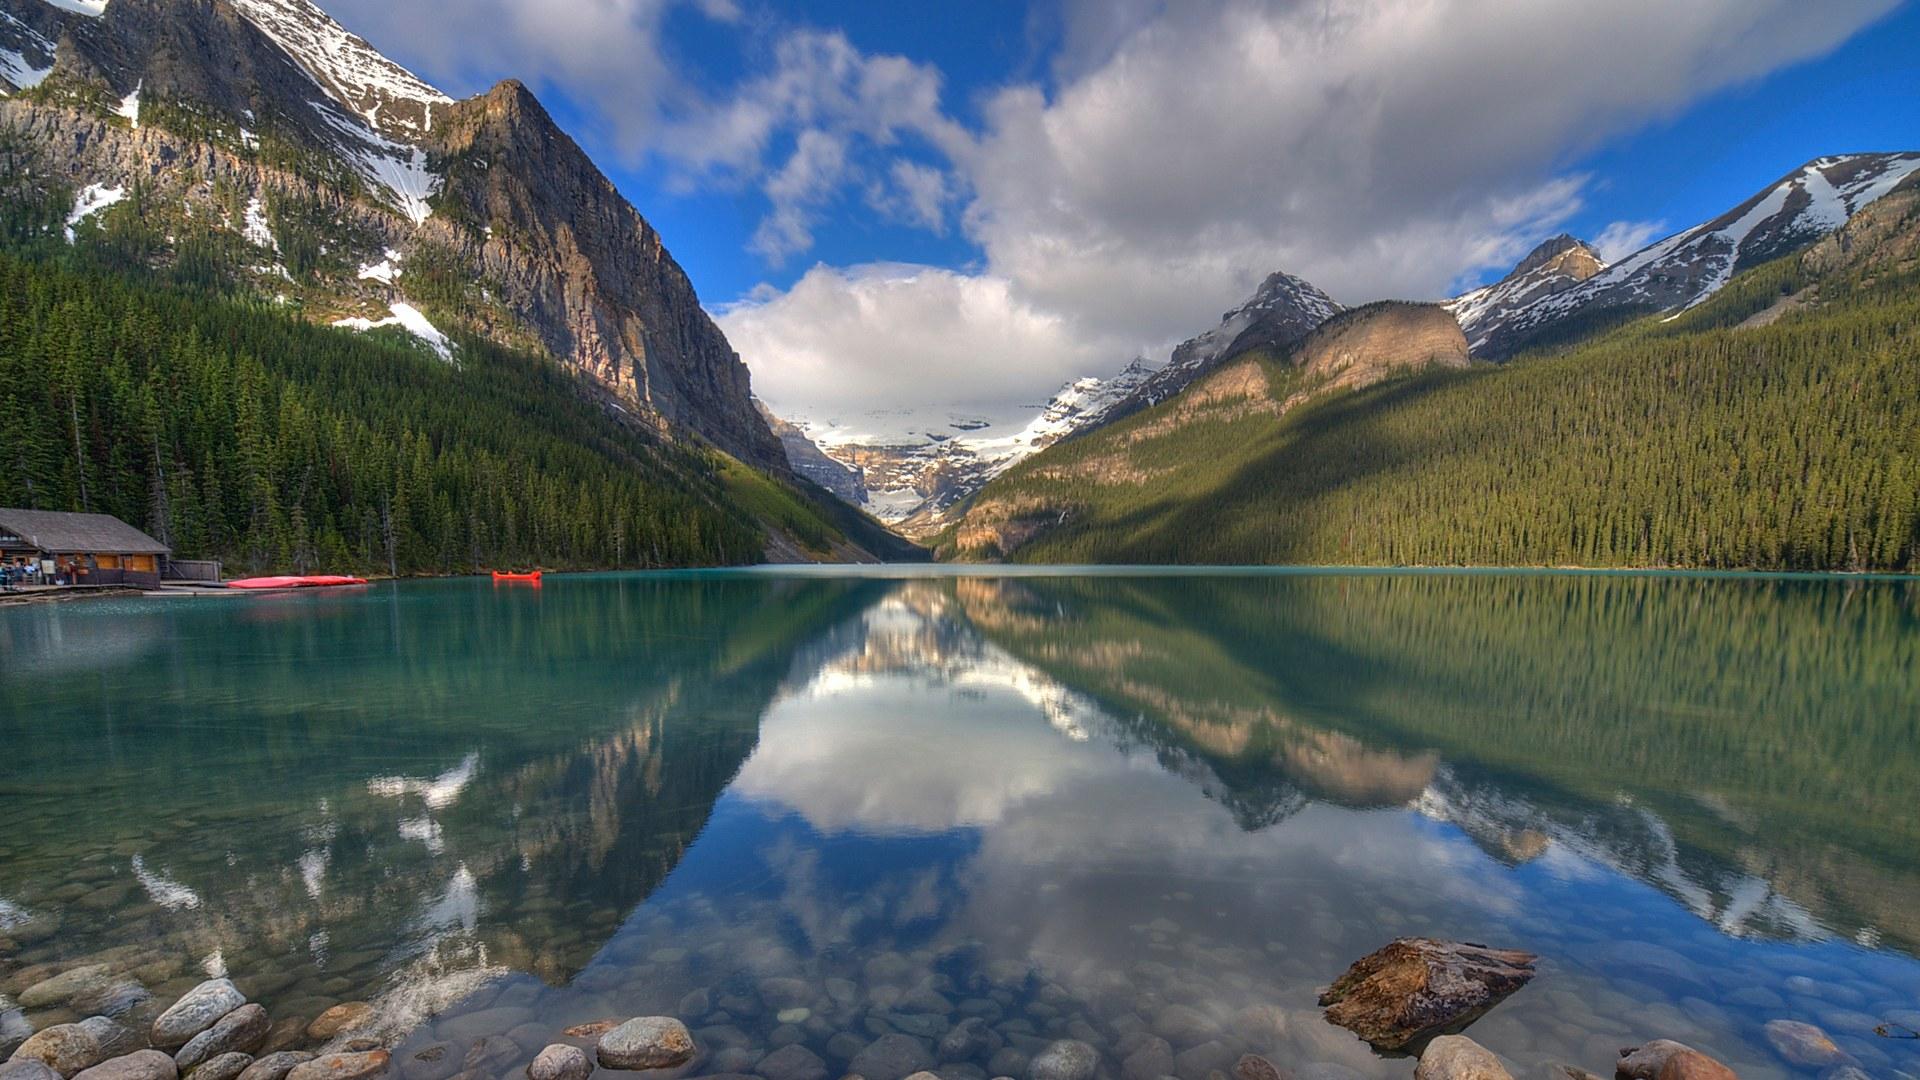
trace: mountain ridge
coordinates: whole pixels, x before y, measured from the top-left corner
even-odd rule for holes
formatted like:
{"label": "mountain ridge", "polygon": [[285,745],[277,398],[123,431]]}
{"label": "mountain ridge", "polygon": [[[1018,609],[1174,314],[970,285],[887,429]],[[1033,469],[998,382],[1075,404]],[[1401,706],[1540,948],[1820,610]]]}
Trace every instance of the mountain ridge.
{"label": "mountain ridge", "polygon": [[[58,180],[77,190],[127,190],[135,181],[185,206],[177,233],[218,221],[245,239],[261,290],[280,292],[319,321],[376,324],[398,302],[465,323],[504,345],[538,348],[587,375],[634,418],[669,434],[698,437],[760,467],[789,470],[778,441],[752,406],[750,376],[652,227],[522,85],[512,79],[458,103],[377,52],[306,0],[110,0],[97,15],[55,7],[41,0],[0,0],[0,75],[12,90],[0,104],[0,119],[35,142]],[[283,219],[294,219],[327,256],[312,267],[286,267]],[[223,207],[215,191],[241,193]]]}

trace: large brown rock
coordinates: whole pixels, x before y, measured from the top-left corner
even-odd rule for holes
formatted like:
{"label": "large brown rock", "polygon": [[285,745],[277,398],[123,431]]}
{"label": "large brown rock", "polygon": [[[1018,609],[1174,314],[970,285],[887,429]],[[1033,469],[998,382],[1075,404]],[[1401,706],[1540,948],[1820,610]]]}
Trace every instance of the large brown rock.
{"label": "large brown rock", "polygon": [[679,1020],[667,1017],[640,1017],[629,1020],[601,1036],[596,1046],[597,1060],[602,1068],[628,1070],[671,1068],[685,1064],[695,1056],[696,1048],[690,1033]]}
{"label": "large brown rock", "polygon": [[1464,1027],[1532,979],[1536,957],[1528,952],[1422,938],[1401,938],[1359,960],[1319,998],[1328,1021],[1353,1031],[1373,1046],[1398,1050],[1417,1040]]}

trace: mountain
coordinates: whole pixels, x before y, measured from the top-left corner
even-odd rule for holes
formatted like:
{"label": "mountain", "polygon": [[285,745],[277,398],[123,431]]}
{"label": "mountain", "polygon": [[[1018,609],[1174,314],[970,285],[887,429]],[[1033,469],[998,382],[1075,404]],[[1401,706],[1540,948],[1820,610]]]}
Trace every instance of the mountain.
{"label": "mountain", "polygon": [[1253,350],[1284,349],[1343,309],[1312,284],[1280,271],[1269,275],[1245,302],[1222,315],[1219,325],[1178,345],[1165,364],[1157,366],[1139,357],[1110,378],[1086,377],[1068,382],[1018,431],[998,431],[991,428],[922,434],[899,440],[846,442],[818,439],[823,453],[864,477],[868,495],[858,504],[905,535],[920,538],[932,536],[951,522],[952,511],[995,477],[1043,448],[1133,414],[1173,395],[1216,366]]}
{"label": "mountain", "polygon": [[[938,541],[941,556],[1029,561],[1753,568],[1819,570],[1920,570],[1920,428],[1912,420],[1913,386],[1920,381],[1920,175],[1912,172],[1873,203],[1848,203],[1849,222],[1797,252],[1734,274],[1707,300],[1679,313],[1642,316],[1563,351],[1506,364],[1466,364],[1467,340],[1443,306],[1368,305],[1331,320],[1288,354],[1257,352],[1222,367],[1162,404],[1034,455],[986,486]],[[1539,305],[1588,289],[1635,258],[1534,303]],[[1672,284],[1634,271],[1626,280]]]}
{"label": "mountain", "polygon": [[474,99],[455,102],[346,31],[307,0],[0,0],[1,124],[30,145],[51,177],[75,192],[68,228],[79,227],[140,188],[149,220],[167,238],[151,256],[160,263],[217,249],[220,274],[277,296],[313,320],[357,327],[399,325],[432,342],[454,322],[498,343],[543,352],[585,375],[633,418],[668,434],[701,438],[752,464],[785,471],[781,445],[753,407],[747,370],[700,305],[692,286],[655,231],[520,83],[508,81]]}
{"label": "mountain", "polygon": [[1139,387],[1081,425],[1083,430],[1113,422],[1172,397],[1216,365],[1255,349],[1285,349],[1343,308],[1311,283],[1278,270],[1267,277],[1246,302],[1222,315],[1218,326],[1179,344],[1165,366],[1146,379]]}
{"label": "mountain", "polygon": [[763,402],[755,399],[756,408],[781,443],[784,455],[795,472],[816,484],[838,498],[856,507],[864,507],[869,499],[862,472],[847,466],[824,453],[799,427],[775,415]]}
{"label": "mountain", "polygon": [[[1593,250],[1575,254],[1565,237],[1550,241],[1499,284],[1464,294],[1450,303],[1463,325],[1476,357],[1500,360],[1535,346],[1564,344],[1639,315],[1689,310],[1709,299],[1739,272],[1802,249],[1844,225],[1857,210],[1892,190],[1920,167],[1920,153],[1866,153],[1823,157],[1810,161],[1720,216],[1659,241],[1601,270]],[[1556,272],[1547,264],[1527,265],[1547,251],[1565,266]]]}
{"label": "mountain", "polygon": [[1518,312],[1543,299],[1565,291],[1605,270],[1606,265],[1595,248],[1569,235],[1562,234],[1541,243],[1499,282],[1467,292],[1444,305],[1455,315],[1470,343],[1482,348],[1492,330],[1513,320]]}

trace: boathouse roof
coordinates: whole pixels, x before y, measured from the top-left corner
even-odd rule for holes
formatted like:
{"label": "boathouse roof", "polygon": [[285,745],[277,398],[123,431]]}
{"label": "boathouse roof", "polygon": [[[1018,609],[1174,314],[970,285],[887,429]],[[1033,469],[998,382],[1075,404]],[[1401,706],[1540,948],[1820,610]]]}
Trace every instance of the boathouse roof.
{"label": "boathouse roof", "polygon": [[0,508],[0,535],[18,536],[30,546],[42,552],[68,554],[91,553],[167,555],[170,548],[140,530],[113,516],[104,514]]}

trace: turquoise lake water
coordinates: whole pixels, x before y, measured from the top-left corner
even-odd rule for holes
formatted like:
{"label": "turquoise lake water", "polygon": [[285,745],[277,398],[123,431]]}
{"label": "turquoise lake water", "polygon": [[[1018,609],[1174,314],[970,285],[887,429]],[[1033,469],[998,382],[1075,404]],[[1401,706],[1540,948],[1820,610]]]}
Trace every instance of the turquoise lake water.
{"label": "turquoise lake water", "polygon": [[[1607,1074],[1619,1047],[1668,1036],[1710,1051],[1750,1080],[1819,1075],[1776,1054],[1762,1030],[1774,1018],[1817,1023],[1873,1078],[1920,1077],[1920,1041],[1878,1037],[1875,1025],[1920,1022],[1920,581],[1672,575],[817,569],[553,576],[537,587],[468,579],[395,583],[333,593],[79,603],[0,610],[0,995],[77,963],[107,962],[123,985],[112,1005],[134,1019],[221,971],[291,1027],[339,1001],[369,1000],[404,1080],[444,1080],[484,1035],[475,1073],[507,1078],[566,1025],[648,1012],[682,1016],[704,1051],[683,1074],[748,1073],[788,1080],[886,1071],[868,1046],[904,1034],[946,1078],[1024,1076],[1025,1058],[1054,1038],[1085,1038],[1117,1079],[1144,1031],[1164,1034],[1191,1080],[1259,1051],[1306,1080],[1405,1077],[1412,1069],[1321,1020],[1314,996],[1353,960],[1400,934],[1459,938],[1538,952],[1540,976],[1467,1031],[1531,1078],[1560,1062]],[[0,1043],[9,1031],[75,1018],[73,1005],[11,1012],[0,1002]]]}

